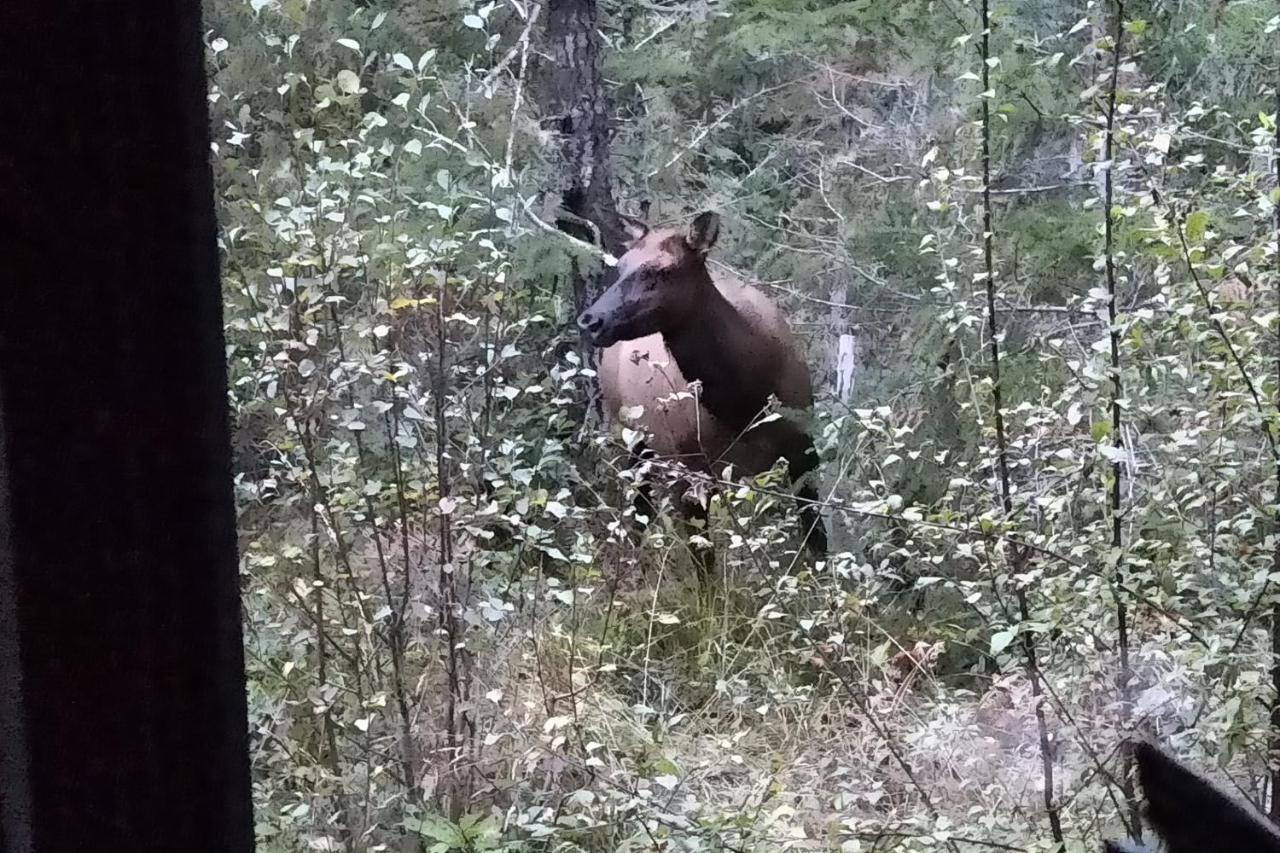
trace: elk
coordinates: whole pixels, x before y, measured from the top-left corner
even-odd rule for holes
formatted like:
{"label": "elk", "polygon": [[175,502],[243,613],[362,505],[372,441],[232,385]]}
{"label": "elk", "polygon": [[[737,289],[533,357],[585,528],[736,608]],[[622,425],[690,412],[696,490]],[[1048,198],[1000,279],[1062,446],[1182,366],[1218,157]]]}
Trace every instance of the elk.
{"label": "elk", "polygon": [[[706,260],[719,235],[719,215],[703,211],[684,229],[651,229],[636,220],[625,220],[631,243],[617,263],[617,280],[576,319],[593,345],[603,349],[598,376],[608,419],[615,422],[639,410],[638,424],[650,435],[645,446],[634,451],[635,460],[645,455],[717,476],[730,463],[736,473],[754,475],[770,469],[783,457],[802,505],[800,515],[808,548],[819,557],[826,553],[826,532],[816,504],[817,490],[807,476],[818,466],[812,438],[796,416],[804,417],[812,408],[811,375],[781,311],[760,291],[730,276],[711,273]],[[688,480],[679,485],[681,512],[687,516],[701,515],[702,508],[687,499]],[[761,417],[773,396],[782,405],[783,415]],[[692,394],[690,383],[696,380],[701,388]]]}

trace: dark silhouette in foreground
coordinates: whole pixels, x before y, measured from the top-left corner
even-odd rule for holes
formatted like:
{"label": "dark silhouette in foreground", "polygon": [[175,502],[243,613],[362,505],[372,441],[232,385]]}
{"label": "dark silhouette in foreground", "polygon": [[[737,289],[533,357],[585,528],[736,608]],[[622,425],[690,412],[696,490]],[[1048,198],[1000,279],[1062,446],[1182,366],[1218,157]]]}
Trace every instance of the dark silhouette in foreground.
{"label": "dark silhouette in foreground", "polygon": [[1180,763],[1158,747],[1147,742],[1139,742],[1133,748],[1146,807],[1146,819],[1163,844],[1160,848],[1127,842],[1109,841],[1104,846],[1105,853],[1151,853],[1158,848],[1173,853],[1280,853],[1280,831],[1252,807],[1226,793],[1209,780]]}

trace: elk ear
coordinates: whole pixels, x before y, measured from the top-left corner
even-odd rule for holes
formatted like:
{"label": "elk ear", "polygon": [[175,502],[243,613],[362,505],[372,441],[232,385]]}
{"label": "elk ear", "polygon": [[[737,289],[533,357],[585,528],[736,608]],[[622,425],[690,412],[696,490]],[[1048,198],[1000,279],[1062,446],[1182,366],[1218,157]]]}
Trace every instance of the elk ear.
{"label": "elk ear", "polygon": [[625,239],[625,245],[628,249],[635,243],[644,238],[649,232],[649,227],[643,220],[623,214],[618,214],[623,227]]}
{"label": "elk ear", "polygon": [[706,211],[697,215],[690,224],[685,238],[688,248],[697,253],[703,255],[707,254],[715,244],[718,238],[720,227],[720,216],[714,212]]}

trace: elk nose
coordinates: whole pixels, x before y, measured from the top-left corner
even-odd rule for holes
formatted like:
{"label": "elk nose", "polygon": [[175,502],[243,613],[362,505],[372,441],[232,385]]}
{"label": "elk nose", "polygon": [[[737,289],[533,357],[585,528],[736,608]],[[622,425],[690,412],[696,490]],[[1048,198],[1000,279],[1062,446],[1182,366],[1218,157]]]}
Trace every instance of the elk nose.
{"label": "elk nose", "polygon": [[593,334],[599,331],[603,324],[603,322],[601,318],[589,311],[584,311],[577,319],[577,324],[580,329]]}

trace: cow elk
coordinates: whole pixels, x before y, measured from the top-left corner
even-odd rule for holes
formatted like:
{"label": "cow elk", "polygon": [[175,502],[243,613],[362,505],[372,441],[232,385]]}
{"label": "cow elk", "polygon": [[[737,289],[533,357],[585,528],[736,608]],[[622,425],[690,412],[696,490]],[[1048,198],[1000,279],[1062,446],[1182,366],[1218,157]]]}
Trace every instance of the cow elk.
{"label": "cow elk", "polygon": [[[801,505],[800,515],[808,548],[818,556],[826,554],[826,532],[818,510],[816,487],[809,480],[818,463],[811,436],[801,422],[812,409],[811,376],[802,354],[780,310],[760,291],[735,278],[709,271],[707,258],[719,235],[719,215],[706,211],[695,217],[686,229],[650,229],[635,221],[628,222],[631,243],[617,263],[617,280],[578,317],[578,325],[595,346],[603,348],[599,376],[608,419],[617,422],[636,412],[634,420],[648,435],[643,455],[717,477],[728,463],[737,474],[756,475],[785,459]],[[681,511],[688,516],[702,512],[691,501],[680,499]],[[782,410],[765,416],[771,396],[778,401]],[[696,380],[700,388],[693,394],[690,384]]]}

